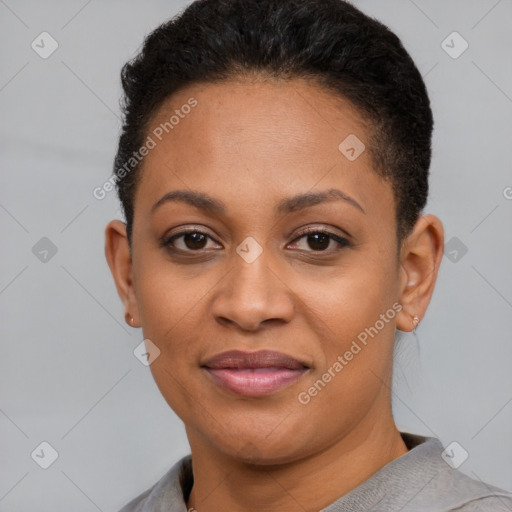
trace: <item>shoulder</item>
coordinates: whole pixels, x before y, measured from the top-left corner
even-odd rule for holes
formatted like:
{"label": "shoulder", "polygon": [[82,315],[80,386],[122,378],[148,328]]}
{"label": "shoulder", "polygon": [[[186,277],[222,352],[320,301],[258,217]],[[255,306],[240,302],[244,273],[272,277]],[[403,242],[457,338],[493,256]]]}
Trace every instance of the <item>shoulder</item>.
{"label": "shoulder", "polygon": [[424,443],[419,443],[407,454],[396,461],[398,467],[402,461],[401,473],[404,478],[407,470],[413,496],[404,508],[402,512],[456,512],[512,512],[512,493],[471,477],[450,465],[442,455],[445,451],[440,441],[434,438],[425,438]]}
{"label": "shoulder", "polygon": [[496,494],[498,495],[490,496],[471,501],[465,504],[461,508],[451,509],[457,512],[512,512],[512,495],[505,496]]}
{"label": "shoulder", "polygon": [[430,438],[404,433],[400,433],[409,451],[403,455],[391,461],[359,486],[326,508],[323,512],[384,512],[512,512],[512,494],[489,484],[472,478],[450,464],[442,444],[437,438]]}
{"label": "shoulder", "polygon": [[186,511],[186,506],[183,492],[187,492],[191,489],[192,481],[191,456],[187,455],[174,464],[168,472],[157,482],[153,486],[142,493],[124,506],[119,512],[177,512]]}
{"label": "shoulder", "polygon": [[489,484],[472,478],[458,470],[448,468],[448,472],[443,472],[440,476],[444,482],[439,482],[438,488],[442,491],[445,489],[447,511],[468,512],[512,512],[512,493]]}

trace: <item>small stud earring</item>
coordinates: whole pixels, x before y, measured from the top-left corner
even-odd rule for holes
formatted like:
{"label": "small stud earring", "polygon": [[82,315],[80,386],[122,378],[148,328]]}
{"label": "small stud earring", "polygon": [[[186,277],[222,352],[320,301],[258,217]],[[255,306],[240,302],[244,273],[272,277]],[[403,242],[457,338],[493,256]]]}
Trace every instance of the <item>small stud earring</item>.
{"label": "small stud earring", "polygon": [[413,318],[412,323],[413,321],[413,327],[414,325],[413,330],[415,331],[417,326],[419,323],[419,317],[415,315]]}
{"label": "small stud earring", "polygon": [[126,323],[127,323],[133,326],[134,319],[132,315],[128,312],[126,312],[125,315],[125,319]]}

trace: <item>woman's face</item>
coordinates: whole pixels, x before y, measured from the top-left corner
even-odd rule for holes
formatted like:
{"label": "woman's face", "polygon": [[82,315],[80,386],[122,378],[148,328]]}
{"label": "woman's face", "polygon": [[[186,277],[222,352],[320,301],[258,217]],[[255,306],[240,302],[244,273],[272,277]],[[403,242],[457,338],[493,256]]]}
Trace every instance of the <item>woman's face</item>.
{"label": "woman's face", "polygon": [[[292,461],[324,449],[347,435],[363,438],[390,415],[389,390],[395,329],[400,318],[405,326],[405,312],[398,313],[404,279],[398,259],[393,188],[374,172],[368,150],[368,130],[357,111],[348,103],[327,93],[312,82],[296,80],[287,82],[234,82],[196,85],[173,95],[153,119],[148,134],[156,145],[147,154],[136,193],[133,232],[132,295],[127,308],[160,353],[150,367],[162,395],[185,424],[192,447],[201,445],[241,459],[261,458],[265,463]],[[286,356],[240,357],[213,358],[228,351],[254,352],[271,351]]]}

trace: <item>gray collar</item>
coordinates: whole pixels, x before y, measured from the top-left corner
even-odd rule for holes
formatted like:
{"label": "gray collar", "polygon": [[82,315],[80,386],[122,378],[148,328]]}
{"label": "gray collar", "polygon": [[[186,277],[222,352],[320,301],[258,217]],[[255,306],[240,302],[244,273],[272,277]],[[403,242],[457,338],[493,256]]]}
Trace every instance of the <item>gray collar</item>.
{"label": "gray collar", "polygon": [[[387,511],[416,512],[431,511],[435,507],[436,512],[448,511],[462,506],[466,503],[489,496],[505,500],[505,503],[512,503],[511,495],[500,489],[474,480],[457,470],[453,469],[442,459],[443,446],[438,439],[401,432],[402,437],[410,451],[388,463],[360,485],[319,512],[378,512]],[[187,455],[178,461],[156,484],[127,505],[119,512],[187,512],[186,503],[193,484],[192,462],[191,455]]]}

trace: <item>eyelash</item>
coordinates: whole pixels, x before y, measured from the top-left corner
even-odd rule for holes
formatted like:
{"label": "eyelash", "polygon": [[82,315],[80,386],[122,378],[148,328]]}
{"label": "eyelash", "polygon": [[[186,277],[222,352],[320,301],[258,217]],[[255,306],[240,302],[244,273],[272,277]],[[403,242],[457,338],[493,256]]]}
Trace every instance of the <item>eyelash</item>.
{"label": "eyelash", "polygon": [[[347,238],[343,237],[332,232],[324,228],[308,228],[300,233],[293,241],[293,243],[309,235],[316,234],[322,234],[327,236],[331,239],[338,243],[338,248],[334,250],[337,251],[343,249],[347,247],[351,247],[352,245]],[[322,253],[327,254],[333,252],[332,248],[331,250],[324,250],[316,251],[312,250],[306,252],[310,252],[322,254]]]}
{"label": "eyelash", "polygon": [[[298,235],[292,242],[293,243],[309,235],[318,234],[322,234],[327,236],[339,244],[338,248],[333,250],[329,249],[314,251],[316,250],[305,251],[308,252],[322,254],[330,254],[337,251],[352,246],[348,239],[335,234],[323,228],[309,228]],[[166,248],[174,253],[200,253],[203,249],[194,250],[188,249],[189,250],[177,249],[172,245],[175,240],[189,234],[201,234],[215,241],[209,234],[199,229],[195,228],[181,231],[181,232],[165,238],[161,239],[161,246]]]}

